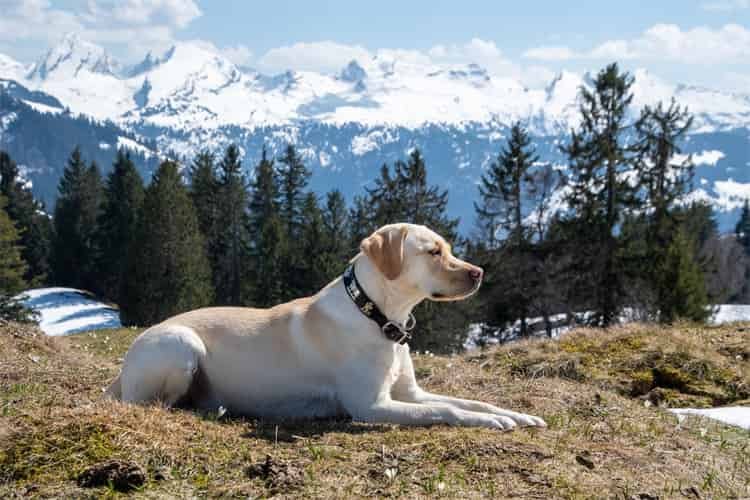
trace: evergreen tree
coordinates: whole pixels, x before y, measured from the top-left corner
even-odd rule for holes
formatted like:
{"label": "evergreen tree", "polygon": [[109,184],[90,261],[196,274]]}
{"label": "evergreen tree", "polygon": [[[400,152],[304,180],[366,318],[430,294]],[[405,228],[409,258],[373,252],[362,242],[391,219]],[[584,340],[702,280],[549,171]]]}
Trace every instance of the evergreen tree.
{"label": "evergreen tree", "polygon": [[330,281],[331,277],[327,275],[326,270],[328,243],[325,238],[326,230],[321,209],[318,203],[317,196],[310,191],[305,197],[303,204],[302,232],[300,240],[300,254],[305,257],[300,260],[300,268],[297,277],[297,287],[299,295],[306,296],[314,294]]}
{"label": "evergreen tree", "polygon": [[360,244],[364,238],[368,237],[377,227],[373,218],[371,208],[368,204],[370,196],[354,195],[353,203],[349,210],[349,221],[348,244],[352,256],[356,255],[359,251]]}
{"label": "evergreen tree", "polygon": [[21,255],[20,238],[13,222],[8,215],[6,211],[7,201],[4,196],[0,195],[0,295],[4,295],[8,296],[13,295],[25,289],[27,285],[24,276],[27,266],[23,260]]}
{"label": "evergreen tree", "polygon": [[702,322],[710,316],[710,311],[704,276],[693,255],[693,244],[685,235],[683,230],[679,230],[674,236],[666,250],[666,254],[655,274],[656,287],[659,298],[659,312],[658,316],[660,321],[670,323],[679,318]]}
{"label": "evergreen tree", "polygon": [[283,226],[286,243],[286,250],[282,257],[281,269],[284,286],[282,298],[286,301],[301,295],[305,285],[300,282],[300,270],[304,267],[307,256],[303,254],[303,248],[301,244],[303,221],[304,217],[303,210],[306,194],[305,190],[308,184],[311,173],[304,165],[294,146],[289,144],[283,156],[277,160],[277,174],[279,182],[279,217]]}
{"label": "evergreen tree", "polygon": [[[520,319],[520,335],[527,335],[527,323],[534,294],[530,286],[534,263],[531,238],[532,232],[524,220],[532,212],[527,205],[531,202],[536,185],[532,169],[538,158],[527,131],[517,122],[511,129],[511,135],[506,146],[486,174],[482,175],[479,189],[482,202],[475,205],[479,222],[488,238],[486,245],[490,250],[488,270],[483,296],[502,309],[502,314]],[[502,234],[506,239],[498,249],[497,233]]]}
{"label": "evergreen tree", "polygon": [[671,234],[674,230],[675,220],[674,204],[689,190],[694,168],[690,157],[678,162],[673,159],[681,152],[679,144],[684,138],[692,124],[693,119],[685,109],[681,109],[673,100],[667,109],[660,102],[655,109],[647,105],[641,112],[641,116],[636,125],[641,151],[636,164],[636,170],[641,184],[644,188],[644,207],[651,213],[651,248],[665,248],[669,243]]}
{"label": "evergreen tree", "polygon": [[102,192],[101,177],[95,162],[87,168],[81,156],[80,149],[76,148],[71,155],[58,187],[59,192],[54,215],[55,234],[52,249],[52,266],[54,280],[56,284],[100,292],[96,277],[96,264],[97,260],[95,238],[97,220],[101,203]]}
{"label": "evergreen tree", "polygon": [[570,143],[562,148],[569,160],[569,193],[566,200],[574,216],[567,226],[579,256],[570,275],[578,277],[579,282],[575,289],[595,311],[594,322],[606,327],[616,321],[624,293],[624,279],[619,249],[621,244],[615,231],[626,209],[635,204],[635,188],[627,180],[635,160],[634,150],[627,143],[627,135],[633,126],[627,121],[627,111],[633,97],[630,90],[634,80],[628,73],[621,73],[616,63],[608,66],[597,75],[591,92],[583,86],[580,90],[581,124],[579,130],[573,130]]}
{"label": "evergreen tree", "polygon": [[5,196],[7,202],[6,211],[18,230],[20,236],[21,256],[28,265],[24,278],[31,286],[36,286],[46,283],[49,271],[49,258],[52,233],[52,224],[49,218],[45,213],[42,204],[35,200],[31,192],[20,179],[18,168],[16,164],[6,152],[0,150],[0,195]]}
{"label": "evergreen tree", "polygon": [[305,166],[293,145],[289,143],[283,156],[278,159],[277,174],[279,181],[279,192],[280,196],[279,211],[280,218],[286,229],[288,241],[295,241],[301,230],[302,210],[306,194],[305,190],[308,184],[311,173]]}
{"label": "evergreen tree", "polygon": [[156,171],[151,183],[145,192],[142,208],[138,219],[135,236],[136,243],[129,255],[128,268],[124,282],[124,291],[121,303],[121,318],[126,325],[151,325],[178,313],[209,305],[212,299],[211,272],[205,252],[205,241],[199,229],[198,219],[188,191],[182,181],[177,163],[164,160]]}
{"label": "evergreen tree", "polygon": [[437,186],[430,186],[427,182],[427,171],[424,159],[418,149],[414,149],[410,154],[407,163],[397,161],[395,165],[397,188],[397,192],[401,195],[402,207],[401,220],[427,226],[442,235],[449,240],[455,240],[457,235],[458,219],[453,219],[447,216],[448,190],[442,190]]}
{"label": "evergreen tree", "polygon": [[349,215],[344,197],[340,190],[335,189],[327,193],[325,206],[322,213],[323,228],[323,238],[325,249],[323,265],[323,273],[329,281],[344,271],[349,260],[357,253],[356,248],[350,245],[350,232]]}
{"label": "evergreen tree", "polygon": [[249,302],[255,307],[268,307],[282,302],[285,294],[283,281],[286,275],[282,266],[288,251],[286,235],[279,213],[279,184],[273,160],[269,160],[264,146],[261,159],[255,170],[254,178],[250,183],[250,192],[248,226],[250,245],[250,259],[253,282],[247,294],[250,298]]}
{"label": "evergreen tree", "polygon": [[750,256],[750,202],[746,198],[742,208],[740,217],[735,227],[735,235],[737,240],[742,246],[745,251],[746,255]]}
{"label": "evergreen tree", "polygon": [[217,219],[218,223],[215,253],[214,284],[217,303],[224,305],[240,305],[243,301],[243,284],[248,254],[247,209],[248,200],[245,178],[241,171],[241,162],[239,158],[239,150],[236,145],[229,145],[219,166],[220,171],[217,188]]}
{"label": "evergreen tree", "polygon": [[216,276],[218,235],[221,225],[218,211],[219,199],[218,192],[219,184],[216,173],[214,155],[205,149],[197,155],[189,169],[190,187],[190,193],[198,218],[200,230],[206,240],[206,251],[211,265],[212,275]]}
{"label": "evergreen tree", "polygon": [[[690,268],[675,259],[693,258],[694,251],[684,233],[681,241],[672,241],[681,234],[676,203],[686,194],[690,186],[694,168],[690,157],[676,163],[674,159],[681,152],[680,145],[692,123],[692,116],[673,101],[666,109],[661,102],[654,108],[647,106],[642,110],[640,118],[636,124],[640,153],[636,168],[642,188],[643,207],[647,224],[643,250],[629,253],[643,256],[637,266],[644,281],[650,284],[654,298],[653,308],[659,318],[669,322],[675,318],[670,311],[681,311],[681,305],[673,302],[679,298],[691,303],[701,302],[706,306],[706,291],[704,286],[675,291],[675,287],[685,284],[664,282],[660,270],[677,271],[675,267],[679,265],[681,274],[698,272],[703,283],[702,271],[695,262]],[[698,297],[690,297],[686,294],[691,291]]]}
{"label": "evergreen tree", "polygon": [[7,202],[4,196],[0,194],[0,319],[23,321],[31,319],[28,310],[24,308],[20,302],[14,298],[15,294],[25,289],[27,285],[23,277],[27,267],[21,256],[21,248],[18,243],[20,239],[12,220],[8,215],[5,209]]}
{"label": "evergreen tree", "polygon": [[[401,186],[398,181],[393,175],[390,168],[387,164],[383,164],[380,169],[380,173],[379,177],[375,179],[373,188],[365,188],[366,192],[366,199],[365,206],[361,207],[365,212],[370,214],[367,226],[373,230],[385,225],[399,221],[405,221],[405,210],[402,202],[404,201],[401,197]],[[359,208],[355,200],[355,211]],[[368,236],[373,231],[369,231],[364,237]],[[359,246],[359,241],[355,243]]]}
{"label": "evergreen tree", "polygon": [[143,181],[130,157],[129,153],[120,149],[106,182],[96,236],[98,253],[98,267],[97,271],[102,292],[104,296],[119,303],[122,292],[122,285],[127,269],[128,255],[133,248],[138,214],[142,204],[144,193]]}

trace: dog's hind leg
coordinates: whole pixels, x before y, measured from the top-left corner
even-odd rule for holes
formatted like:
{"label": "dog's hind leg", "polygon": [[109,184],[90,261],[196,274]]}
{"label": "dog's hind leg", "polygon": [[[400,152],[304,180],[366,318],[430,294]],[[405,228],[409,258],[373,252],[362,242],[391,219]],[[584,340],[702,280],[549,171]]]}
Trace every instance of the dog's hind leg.
{"label": "dog's hind leg", "polygon": [[187,394],[206,352],[205,346],[200,338],[191,328],[175,325],[164,325],[155,327],[143,333],[132,345],[126,356],[120,377],[122,400],[130,402],[141,402],[160,401],[167,406],[172,406]]}

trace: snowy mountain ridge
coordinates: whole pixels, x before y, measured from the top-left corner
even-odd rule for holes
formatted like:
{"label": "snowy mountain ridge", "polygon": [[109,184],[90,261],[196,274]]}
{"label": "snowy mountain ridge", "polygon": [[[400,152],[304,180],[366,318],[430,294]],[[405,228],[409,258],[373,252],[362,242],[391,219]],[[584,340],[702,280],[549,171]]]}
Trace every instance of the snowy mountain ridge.
{"label": "snowy mountain ridge", "polygon": [[[331,75],[293,69],[278,75],[268,75],[236,66],[212,47],[200,42],[179,42],[160,57],[148,53],[140,63],[127,67],[114,60],[104,49],[73,34],[68,34],[30,68],[0,54],[0,78],[14,79],[30,89],[43,91],[57,98],[73,111],[120,124],[166,127],[184,131],[232,126],[252,129],[263,126],[286,125],[308,120],[335,125],[357,123],[369,126],[395,126],[418,128],[430,123],[457,126],[469,122],[507,126],[515,120],[527,120],[535,134],[554,135],[569,130],[577,121],[576,97],[580,86],[590,84],[592,75],[561,71],[544,89],[528,89],[515,79],[492,76],[478,64],[452,65],[421,64],[389,55],[351,62],[338,73]],[[644,70],[636,70],[634,90],[636,107],[674,97],[696,115],[696,131],[716,131],[750,126],[750,96],[716,91],[692,86],[670,84]]]}

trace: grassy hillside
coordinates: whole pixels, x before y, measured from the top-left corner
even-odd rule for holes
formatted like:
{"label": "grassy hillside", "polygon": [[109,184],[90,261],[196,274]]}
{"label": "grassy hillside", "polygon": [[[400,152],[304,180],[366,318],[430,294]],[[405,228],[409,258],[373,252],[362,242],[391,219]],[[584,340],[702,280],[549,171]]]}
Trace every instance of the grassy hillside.
{"label": "grassy hillside", "polygon": [[103,461],[144,483],[129,494],[139,497],[258,496],[345,498],[364,496],[534,498],[738,498],[750,496],[750,432],[691,417],[681,423],[659,405],[750,404],[750,331],[736,325],[718,328],[633,326],[609,331],[579,330],[559,341],[529,341],[453,357],[417,356],[415,365],[421,382],[431,390],[483,400],[546,418],[548,429],[509,432],[444,427],[422,428],[358,424],[345,421],[275,422],[238,419],[99,401],[102,389],[115,374],[126,348],[138,332],[126,329],[61,338],[44,337],[37,329],[6,323],[0,332],[0,497],[19,495],[62,497],[120,495],[116,474],[96,487]]}

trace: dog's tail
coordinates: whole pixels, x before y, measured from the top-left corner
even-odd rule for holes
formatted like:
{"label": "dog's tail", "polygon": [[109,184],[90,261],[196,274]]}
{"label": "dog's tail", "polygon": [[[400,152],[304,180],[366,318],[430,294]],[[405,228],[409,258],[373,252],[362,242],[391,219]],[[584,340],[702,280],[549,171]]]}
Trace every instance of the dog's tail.
{"label": "dog's tail", "polygon": [[119,374],[111,383],[104,393],[104,398],[110,400],[121,400],[122,394],[120,376]]}

